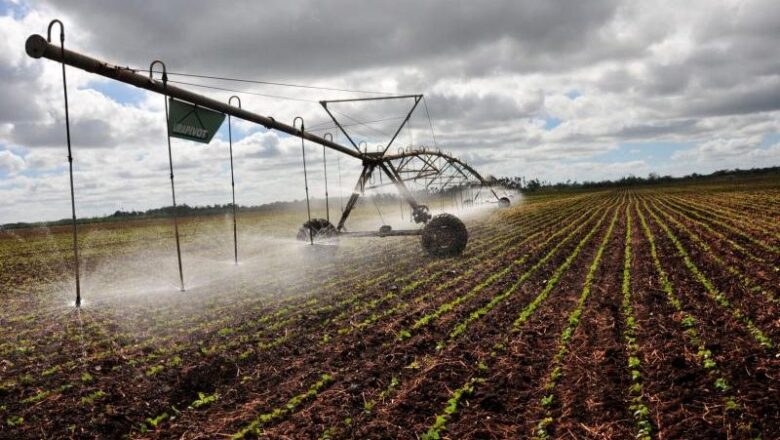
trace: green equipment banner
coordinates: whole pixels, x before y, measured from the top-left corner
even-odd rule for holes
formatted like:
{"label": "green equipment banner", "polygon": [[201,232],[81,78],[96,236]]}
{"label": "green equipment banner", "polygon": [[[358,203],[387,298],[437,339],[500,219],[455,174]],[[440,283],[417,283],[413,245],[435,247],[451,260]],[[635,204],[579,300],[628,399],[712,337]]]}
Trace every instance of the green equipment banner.
{"label": "green equipment banner", "polygon": [[169,98],[169,127],[171,136],[175,137],[203,143],[209,143],[222,124],[225,118],[225,114],[211,110],[188,103]]}

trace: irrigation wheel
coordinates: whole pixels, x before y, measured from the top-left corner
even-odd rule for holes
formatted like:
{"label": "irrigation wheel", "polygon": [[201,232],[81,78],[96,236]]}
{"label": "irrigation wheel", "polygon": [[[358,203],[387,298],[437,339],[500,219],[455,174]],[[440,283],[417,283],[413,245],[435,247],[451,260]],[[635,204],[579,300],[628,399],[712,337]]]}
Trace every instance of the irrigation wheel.
{"label": "irrigation wheel", "polygon": [[501,197],[498,201],[499,206],[502,208],[507,208],[509,207],[511,203],[509,198],[507,197]]}
{"label": "irrigation wheel", "polygon": [[432,256],[439,257],[447,257],[460,255],[465,248],[468,241],[468,232],[463,222],[455,216],[450,214],[440,214],[435,216],[427,223],[422,232],[421,239],[423,248]]}
{"label": "irrigation wheel", "polygon": [[336,228],[328,220],[320,218],[314,218],[309,221],[305,222],[300,228],[297,234],[297,239],[301,241],[310,242],[310,234],[311,234],[315,243],[332,239],[338,235]]}

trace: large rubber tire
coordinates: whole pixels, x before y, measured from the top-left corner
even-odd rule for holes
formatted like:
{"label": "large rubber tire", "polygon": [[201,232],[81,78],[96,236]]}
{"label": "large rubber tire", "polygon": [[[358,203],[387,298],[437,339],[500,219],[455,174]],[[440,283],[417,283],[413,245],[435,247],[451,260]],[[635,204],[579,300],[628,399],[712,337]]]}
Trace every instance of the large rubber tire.
{"label": "large rubber tire", "polygon": [[320,218],[315,218],[304,223],[299,230],[296,238],[301,241],[310,242],[310,233],[312,234],[315,242],[327,240],[336,237],[338,233],[335,227],[328,220]]}
{"label": "large rubber tire", "polygon": [[498,202],[499,206],[502,208],[507,208],[510,206],[511,202],[509,198],[507,197],[501,197]]}
{"label": "large rubber tire", "polygon": [[468,240],[468,232],[463,222],[455,216],[450,214],[440,214],[433,217],[426,225],[423,229],[421,237],[422,245],[429,255],[437,257],[448,257],[460,255],[466,247]]}

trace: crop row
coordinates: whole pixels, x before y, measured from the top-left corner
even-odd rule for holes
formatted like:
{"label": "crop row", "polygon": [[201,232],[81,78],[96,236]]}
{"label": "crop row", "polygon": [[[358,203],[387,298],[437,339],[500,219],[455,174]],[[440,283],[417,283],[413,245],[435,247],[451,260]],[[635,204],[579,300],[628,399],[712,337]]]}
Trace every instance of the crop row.
{"label": "crop row", "polygon": [[[719,240],[728,244],[733,249],[752,261],[759,263],[766,263],[765,259],[758,256],[753,252],[723,233],[717,230],[707,223],[686,213],[678,208],[676,211],[681,217],[695,225],[704,229],[711,235]],[[659,204],[668,209],[676,209],[662,200],[659,200]]]}
{"label": "crop row", "polygon": [[719,220],[737,227],[754,229],[754,231],[768,236],[778,238],[778,229],[777,224],[770,221],[766,221],[763,217],[755,214],[746,217],[743,211],[728,208],[727,204],[722,203],[714,205],[710,202],[698,201],[694,198],[690,197],[683,198],[676,196],[669,197],[676,202],[702,214],[716,218]]}
{"label": "crop row", "polygon": [[600,265],[603,253],[612,235],[620,211],[616,209],[607,230],[597,249],[596,254],[589,268],[575,309],[568,315],[567,324],[559,338],[557,351],[552,361],[552,368],[543,387],[546,393],[541,399],[540,404],[545,410],[544,416],[535,426],[533,438],[542,440],[550,438],[548,430],[550,426],[554,421],[550,408],[555,398],[555,387],[562,375],[562,369],[565,358],[569,351],[568,345],[571,338],[578,327],[585,304],[589,297],[596,272]]}
{"label": "crop row", "polygon": [[777,303],[778,299],[770,289],[763,288],[759,285],[751,278],[738,269],[738,268],[726,261],[714,251],[710,245],[684,224],[675,218],[666,211],[659,208],[653,203],[653,207],[667,220],[680,230],[687,234],[694,243],[710,258],[729,273],[738,279],[747,292],[759,292],[771,302]]}
{"label": "crop row", "polygon": [[268,412],[260,414],[250,423],[230,437],[235,440],[242,439],[251,433],[257,436],[263,435],[261,430],[264,425],[289,413],[296,410],[304,401],[314,398],[320,391],[328,385],[333,382],[334,378],[329,374],[322,374],[317,382],[313,383],[306,391],[291,398],[284,406],[276,408]]}
{"label": "crop row", "polygon": [[725,376],[721,371],[718,365],[701,334],[696,318],[685,310],[682,303],[676,294],[667,273],[664,269],[659,256],[655,238],[642,211],[636,206],[636,213],[640,221],[644,236],[650,248],[650,253],[657,276],[666,297],[667,301],[680,316],[681,329],[686,341],[695,351],[695,357],[710,377],[712,385],[722,394],[725,406],[730,410],[736,411],[740,408],[733,395],[729,393],[731,388]]}
{"label": "crop row", "polygon": [[[592,238],[600,228],[610,209],[605,209],[598,221],[590,230],[577,244],[561,265],[556,268],[551,277],[547,280],[543,289],[533,300],[522,309],[519,315],[503,338],[503,342],[495,344],[495,348],[500,350],[511,337],[513,333],[519,332],[532,316],[554,288],[563,274],[568,270],[582,250]],[[456,397],[454,393],[450,397],[444,410],[436,416],[434,424],[424,433],[432,438],[440,436],[442,431],[446,430],[446,421],[453,416],[457,409],[457,404],[463,396],[463,392]],[[473,393],[473,388],[485,381],[489,367],[485,364],[480,370],[480,374],[468,379],[458,390],[468,390]],[[514,291],[520,283],[515,283],[506,291],[496,296],[489,304],[496,305],[508,296],[507,292]],[[483,313],[470,315],[468,320],[473,320],[475,316],[483,316],[487,311]],[[495,357],[495,351],[490,355]],[[452,402],[456,402],[453,409]],[[528,279],[521,276],[522,280]]]}
{"label": "crop row", "polygon": [[682,245],[680,241],[667,225],[653,211],[649,210],[645,201],[643,204],[644,209],[647,210],[674,245],[678,253],[682,258],[686,267],[703,287],[707,293],[715,302],[726,310],[738,321],[744,325],[759,344],[769,349],[774,348],[774,343],[759,329],[755,325],[751,319],[744,314],[744,312],[730,302],[723,293],[718,290],[693,261],[687,251]]}
{"label": "crop row", "polygon": [[766,243],[743,231],[750,228],[743,224],[738,227],[712,217],[712,213],[704,214],[673,200],[669,203],[689,215],[706,223],[718,226],[748,242],[755,246],[773,254],[776,256],[780,256],[780,249],[778,246]]}
{"label": "crop row", "polygon": [[645,401],[642,380],[642,364],[639,354],[639,347],[637,343],[637,324],[632,303],[631,276],[632,260],[632,233],[633,221],[630,204],[625,210],[626,222],[626,227],[624,253],[624,261],[621,288],[622,297],[621,308],[623,319],[623,330],[622,334],[628,359],[628,366],[632,384],[629,389],[630,402],[629,409],[634,418],[637,430],[636,440],[652,440],[652,425],[649,418],[649,410]]}

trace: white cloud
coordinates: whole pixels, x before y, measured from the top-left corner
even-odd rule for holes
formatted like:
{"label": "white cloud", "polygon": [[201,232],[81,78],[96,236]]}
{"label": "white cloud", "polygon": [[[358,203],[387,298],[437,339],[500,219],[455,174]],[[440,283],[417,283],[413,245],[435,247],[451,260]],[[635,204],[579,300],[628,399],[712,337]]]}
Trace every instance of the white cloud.
{"label": "white cloud", "polygon": [[[440,147],[472,162],[483,174],[534,176],[553,181],[613,179],[627,174],[644,175],[651,171],[680,174],[725,168],[778,165],[778,145],[764,146],[765,137],[780,132],[780,48],[780,16],[776,0],[675,2],[601,1],[584,3],[519,1],[477,6],[398,1],[390,8],[370,4],[267,2],[265,15],[254,13],[255,4],[238,2],[233,9],[209,2],[179,10],[176,1],[162,3],[153,11],[123,2],[32,1],[24,17],[0,17],[0,143],[6,147],[0,167],[7,174],[0,182],[0,195],[6,202],[0,222],[67,217],[67,173],[60,65],[28,58],[22,49],[29,33],[44,33],[50,17],[64,20],[68,47],[109,61],[145,68],[153,58],[166,60],[169,70],[306,83],[339,88],[425,93]],[[118,208],[142,209],[169,204],[168,165],[162,97],[144,92],[139,103],[125,106],[88,87],[98,77],[69,67],[68,72],[78,208],[82,214],[102,214]],[[303,197],[299,140],[233,118],[235,163],[239,203],[248,204]],[[178,199],[189,204],[224,203],[230,198],[227,140],[218,138],[209,146],[173,141]],[[242,107],[290,123],[296,115],[304,116],[308,128],[330,122],[316,100],[344,98],[345,93],[232,83],[209,83],[254,93],[290,96],[312,101],[286,101],[243,93]],[[685,143],[669,162],[603,159],[624,144]],[[395,146],[434,143],[422,106]],[[373,148],[388,139],[375,130],[389,132],[396,120],[380,124],[349,127]],[[321,190],[321,149],[309,143],[313,191]],[[341,156],[345,187],[351,186],[360,162]],[[348,113],[357,120],[381,119],[382,113],[363,105]],[[225,102],[234,93],[191,88]],[[348,9],[351,20],[344,28],[333,25]],[[545,129],[546,117],[561,120],[555,128]],[[386,110],[390,117],[402,112],[400,107]],[[338,154],[330,152],[329,164],[334,164]]]}
{"label": "white cloud", "polygon": [[23,158],[14,154],[11,151],[3,150],[0,153],[0,171],[2,171],[9,174],[13,174],[25,168],[25,162]]}
{"label": "white cloud", "polygon": [[717,167],[724,168],[740,168],[763,167],[776,162],[780,154],[780,142],[766,147],[761,145],[762,141],[760,137],[754,136],[743,138],[717,138],[703,142],[695,147],[678,151],[672,154],[672,160],[693,163],[707,166],[707,168]]}

